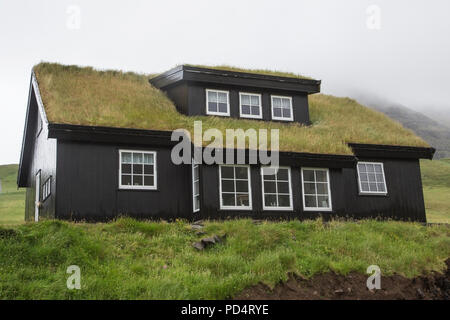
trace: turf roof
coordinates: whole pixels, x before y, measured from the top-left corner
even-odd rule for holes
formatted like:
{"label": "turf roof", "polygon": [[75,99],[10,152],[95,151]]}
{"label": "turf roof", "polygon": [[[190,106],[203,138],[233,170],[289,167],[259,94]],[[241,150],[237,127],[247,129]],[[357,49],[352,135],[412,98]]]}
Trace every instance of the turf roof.
{"label": "turf roof", "polygon": [[50,123],[54,123],[170,131],[181,128],[193,132],[194,120],[202,120],[203,130],[210,128],[217,128],[225,134],[225,129],[280,129],[279,149],[283,151],[351,155],[352,151],[346,143],[361,143],[405,146],[428,147],[428,144],[409,130],[382,114],[359,104],[355,100],[319,94],[309,96],[311,126],[306,126],[295,123],[286,123],[207,116],[186,116],[178,112],[172,102],[163,92],[148,83],[149,75],[118,71],[99,71],[89,67],[68,66],[52,63],[39,63],[34,68],[47,117]]}

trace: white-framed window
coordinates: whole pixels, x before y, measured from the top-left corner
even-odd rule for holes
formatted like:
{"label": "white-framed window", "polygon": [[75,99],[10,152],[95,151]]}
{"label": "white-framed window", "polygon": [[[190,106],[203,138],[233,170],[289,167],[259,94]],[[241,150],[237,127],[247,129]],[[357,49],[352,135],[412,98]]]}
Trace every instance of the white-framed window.
{"label": "white-framed window", "polygon": [[278,96],[272,95],[271,97],[271,101],[272,119],[274,120],[293,121],[293,120],[292,97],[282,96]]}
{"label": "white-framed window", "polygon": [[119,189],[132,189],[157,190],[157,155],[155,151],[127,150],[119,150]]}
{"label": "white-framed window", "polygon": [[331,195],[330,186],[329,169],[323,168],[302,168],[301,171],[302,184],[303,204],[303,209],[306,211],[331,211],[332,209]]}
{"label": "white-framed window", "polygon": [[229,92],[220,90],[206,89],[206,115],[230,116],[229,97]]}
{"label": "white-framed window", "polygon": [[240,117],[245,118],[251,118],[262,119],[262,107],[261,109],[262,102],[261,95],[252,93],[241,92],[239,93],[240,101]]}
{"label": "white-framed window", "polygon": [[51,194],[51,188],[52,180],[52,176],[50,176],[44,183],[42,187],[42,201],[45,201]]}
{"label": "white-framed window", "polygon": [[371,162],[358,162],[357,165],[358,176],[359,188],[360,194],[374,194],[387,195],[387,188],[385,179],[384,168],[383,163]]}
{"label": "white-framed window", "polygon": [[192,189],[193,195],[192,193],[193,201],[193,212],[196,212],[200,210],[200,187],[199,164],[195,163],[194,159],[192,159]]}
{"label": "white-framed window", "polygon": [[293,210],[291,182],[291,171],[289,167],[279,167],[278,170],[270,167],[262,167],[261,170],[263,199],[263,210]]}
{"label": "white-framed window", "polygon": [[250,173],[250,167],[247,165],[219,165],[219,182],[220,204],[220,209],[252,210],[251,184]]}

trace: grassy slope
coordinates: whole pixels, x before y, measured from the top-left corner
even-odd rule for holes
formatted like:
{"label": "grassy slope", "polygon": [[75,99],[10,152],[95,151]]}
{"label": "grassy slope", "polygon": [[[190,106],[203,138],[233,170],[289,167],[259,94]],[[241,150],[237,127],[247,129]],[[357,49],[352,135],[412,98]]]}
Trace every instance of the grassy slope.
{"label": "grassy slope", "polygon": [[148,76],[114,71],[97,71],[91,68],[81,68],[74,66],[63,66],[56,64],[42,63],[34,67],[48,117],[51,122],[161,130],[171,130],[183,128],[193,133],[194,120],[202,120],[203,130],[210,128],[217,128],[224,134],[226,129],[280,129],[279,150],[288,151],[333,154],[352,154],[351,149],[345,144],[349,142],[420,146],[428,146],[426,142],[384,115],[363,106],[351,99],[322,95],[311,95],[310,100],[310,113],[313,126],[306,127],[299,124],[261,121],[206,116],[188,117],[177,112],[172,102],[161,92],[148,83]]}
{"label": "grassy slope", "polygon": [[16,178],[17,177],[18,165],[14,164],[10,165],[4,165],[0,166],[0,178],[2,186],[2,192],[0,195],[0,225],[16,224],[24,221],[25,189],[17,189]]}
{"label": "grassy slope", "polygon": [[444,159],[439,161],[421,160],[421,168],[425,202],[427,213],[427,219],[431,222],[450,223],[450,159]]}
{"label": "grassy slope", "polygon": [[[65,299],[69,298],[110,299],[217,299],[231,297],[245,288],[260,281],[273,285],[281,280],[286,280],[287,272],[296,272],[307,277],[319,272],[334,271],[344,274],[354,270],[364,273],[369,265],[378,264],[385,276],[396,272],[411,277],[432,270],[443,270],[444,261],[450,254],[450,229],[445,226],[426,227],[411,223],[366,221],[358,223],[335,222],[325,226],[321,221],[264,223],[256,226],[249,220],[241,220],[207,223],[205,227],[207,234],[227,234],[227,242],[201,252],[191,247],[191,243],[199,238],[184,222],[170,223],[158,223],[140,222],[126,218],[107,224],[78,224],[56,221],[25,224],[17,227],[14,235],[0,229],[0,299]],[[70,291],[66,287],[66,267],[74,264],[81,268],[81,290]]]}

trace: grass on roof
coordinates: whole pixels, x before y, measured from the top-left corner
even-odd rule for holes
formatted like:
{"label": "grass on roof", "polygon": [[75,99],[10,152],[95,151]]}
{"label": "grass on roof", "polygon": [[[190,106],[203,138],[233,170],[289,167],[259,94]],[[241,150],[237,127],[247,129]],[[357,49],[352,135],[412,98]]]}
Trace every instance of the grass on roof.
{"label": "grass on roof", "polygon": [[298,74],[291,72],[285,72],[273,70],[265,69],[249,69],[232,66],[226,65],[217,65],[213,66],[201,65],[185,64],[188,66],[203,68],[207,68],[212,69],[230,71],[235,72],[252,73],[266,75],[284,77],[301,79],[305,79],[312,80],[313,78]]}
{"label": "grass on roof", "polygon": [[225,137],[225,129],[280,129],[279,148],[283,151],[351,155],[352,153],[347,143],[360,143],[427,147],[428,144],[412,132],[386,116],[361,105],[352,99],[320,94],[310,96],[310,115],[313,125],[305,126],[295,123],[286,123],[207,116],[188,117],[179,113],[169,98],[162,92],[149,84],[147,75],[114,71],[99,71],[89,67],[65,66],[52,63],[40,63],[34,67],[43,101],[49,121],[53,123],[159,130],[172,130],[183,128],[193,133],[194,120],[202,120],[203,129],[216,128],[222,131]]}

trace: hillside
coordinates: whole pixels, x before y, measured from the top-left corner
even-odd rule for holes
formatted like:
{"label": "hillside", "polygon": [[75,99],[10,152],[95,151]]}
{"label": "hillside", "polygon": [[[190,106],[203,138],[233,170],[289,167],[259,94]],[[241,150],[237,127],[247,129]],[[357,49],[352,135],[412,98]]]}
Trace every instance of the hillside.
{"label": "hillside", "polygon": [[25,192],[25,189],[17,189],[16,178],[17,178],[18,166],[16,163],[11,165],[0,165],[0,179],[1,183],[0,204],[0,225],[16,224],[24,221]]}

